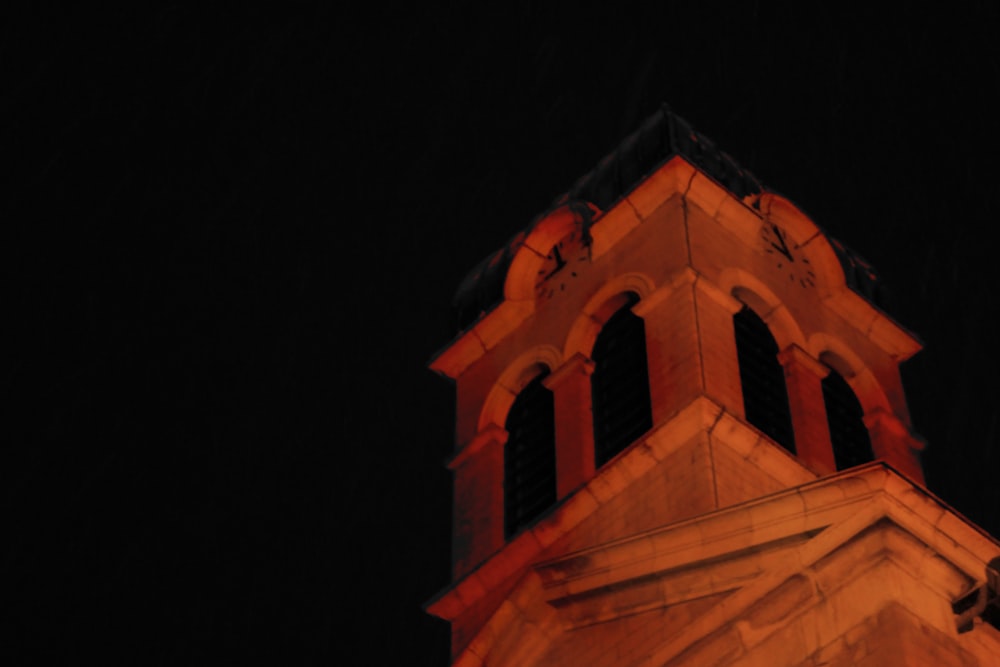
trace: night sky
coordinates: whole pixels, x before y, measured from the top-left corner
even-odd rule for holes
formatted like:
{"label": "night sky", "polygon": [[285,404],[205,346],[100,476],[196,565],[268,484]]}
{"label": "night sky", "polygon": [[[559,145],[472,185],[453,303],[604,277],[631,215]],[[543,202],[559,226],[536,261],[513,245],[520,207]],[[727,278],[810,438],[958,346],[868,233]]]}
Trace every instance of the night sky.
{"label": "night sky", "polygon": [[1000,80],[1000,10],[990,3],[952,4],[947,14],[890,14],[741,2],[742,9],[666,7],[656,15],[514,2],[495,14],[427,7],[333,10],[328,3],[278,12],[171,8],[96,15],[90,10],[41,10],[9,22],[3,60],[18,74],[4,89],[4,153],[17,174],[4,190],[8,352],[2,473],[5,523],[3,597],[9,650],[40,664],[92,655],[105,664],[446,665],[448,626],[424,614],[420,606],[448,583],[452,386],[426,369],[428,360],[456,334],[450,301],[463,274],[527,224],[664,103],[877,268],[892,297],[888,311],[926,346],[903,369],[915,429],[928,441],[925,465],[930,491],[994,535],[1000,535],[999,366],[992,331],[1000,308],[992,236],[1000,218],[1000,129],[994,97]]}

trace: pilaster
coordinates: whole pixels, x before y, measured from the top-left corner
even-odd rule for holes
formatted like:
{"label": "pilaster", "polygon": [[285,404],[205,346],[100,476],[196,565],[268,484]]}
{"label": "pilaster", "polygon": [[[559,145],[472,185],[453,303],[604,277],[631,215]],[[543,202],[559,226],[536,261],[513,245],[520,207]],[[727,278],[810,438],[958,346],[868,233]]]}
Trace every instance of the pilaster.
{"label": "pilaster", "polygon": [[705,394],[723,407],[729,413],[744,417],[743,401],[733,316],[744,306],[741,302],[704,278],[700,278],[696,284],[695,295],[697,315],[697,324],[700,338]]}
{"label": "pilaster", "polygon": [[592,478],[595,471],[591,384],[590,379],[594,369],[594,362],[578,352],[542,382],[554,395],[557,497],[561,500]]}
{"label": "pilaster", "polygon": [[829,374],[830,369],[794,344],[779,352],[778,359],[783,367],[795,441],[796,455],[809,469],[821,476],[837,471],[827,418],[821,380]]}

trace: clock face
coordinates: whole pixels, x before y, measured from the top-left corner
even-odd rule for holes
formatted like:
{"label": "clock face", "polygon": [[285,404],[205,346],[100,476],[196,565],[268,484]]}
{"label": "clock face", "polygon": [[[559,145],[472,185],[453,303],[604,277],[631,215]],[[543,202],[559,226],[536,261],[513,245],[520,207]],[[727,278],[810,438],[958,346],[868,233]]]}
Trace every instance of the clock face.
{"label": "clock face", "polygon": [[552,298],[556,294],[565,290],[572,281],[577,278],[581,269],[590,259],[589,249],[584,245],[581,232],[577,230],[573,230],[554,245],[545,258],[536,278],[536,293],[539,298]]}
{"label": "clock face", "polygon": [[789,282],[795,283],[804,288],[815,286],[815,275],[809,260],[805,255],[801,247],[791,239],[782,228],[772,222],[765,222],[761,229],[761,234],[764,251],[772,257],[778,269],[784,272],[788,277]]}

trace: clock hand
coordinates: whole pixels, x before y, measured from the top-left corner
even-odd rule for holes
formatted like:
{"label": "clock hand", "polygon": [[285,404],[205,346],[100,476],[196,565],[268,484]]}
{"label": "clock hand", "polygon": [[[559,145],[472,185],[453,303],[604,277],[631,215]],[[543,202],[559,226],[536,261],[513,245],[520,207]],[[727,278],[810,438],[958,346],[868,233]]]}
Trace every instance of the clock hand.
{"label": "clock hand", "polygon": [[794,261],[781,230],[777,225],[772,224],[772,229],[780,242],[780,246],[772,241],[771,245],[785,255],[790,261]]}
{"label": "clock hand", "polygon": [[790,261],[794,261],[794,259],[790,252],[786,246],[780,246],[772,242],[771,245],[777,250],[781,253]]}
{"label": "clock hand", "polygon": [[552,251],[556,259],[557,265],[560,268],[566,264],[566,262],[561,256],[558,246],[555,246]]}
{"label": "clock hand", "polygon": [[558,247],[553,247],[552,252],[556,261],[556,266],[547,274],[546,278],[550,277],[562,269],[568,263],[561,256]]}

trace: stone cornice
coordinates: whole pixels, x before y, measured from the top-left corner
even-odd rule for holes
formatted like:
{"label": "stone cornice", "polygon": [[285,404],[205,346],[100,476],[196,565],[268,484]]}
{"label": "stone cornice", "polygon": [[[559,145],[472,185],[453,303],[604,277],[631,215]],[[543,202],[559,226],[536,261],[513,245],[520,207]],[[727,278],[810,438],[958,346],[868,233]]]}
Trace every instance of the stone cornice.
{"label": "stone cornice", "polygon": [[865,515],[864,526],[885,517],[902,527],[970,577],[982,579],[986,564],[1000,553],[1000,543],[887,464],[879,461],[861,466],[755,500],[585,550],[569,554],[537,566],[550,600],[578,595],[680,567],[686,567],[744,549],[755,548],[812,533],[818,534],[833,525],[856,521],[853,517]]}

